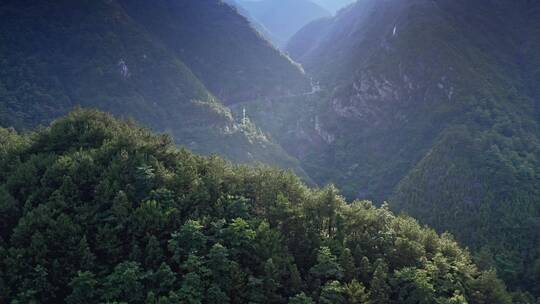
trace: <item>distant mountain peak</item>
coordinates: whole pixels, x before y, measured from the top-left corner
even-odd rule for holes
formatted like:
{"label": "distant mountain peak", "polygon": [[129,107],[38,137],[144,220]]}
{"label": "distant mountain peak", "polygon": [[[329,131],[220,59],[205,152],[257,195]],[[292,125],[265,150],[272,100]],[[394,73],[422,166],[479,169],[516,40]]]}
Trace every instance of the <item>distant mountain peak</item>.
{"label": "distant mountain peak", "polygon": [[261,24],[264,28],[267,34],[269,39],[278,47],[284,47],[288,40],[302,27],[312,21],[317,19],[331,16],[330,12],[311,0],[262,0],[258,1],[240,0],[226,0],[240,8],[240,12],[245,14],[256,24]]}

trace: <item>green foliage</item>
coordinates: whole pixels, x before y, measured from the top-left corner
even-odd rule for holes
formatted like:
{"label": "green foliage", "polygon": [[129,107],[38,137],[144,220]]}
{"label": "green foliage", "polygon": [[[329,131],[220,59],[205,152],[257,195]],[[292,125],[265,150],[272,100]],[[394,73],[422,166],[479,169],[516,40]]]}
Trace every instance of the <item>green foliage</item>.
{"label": "green foliage", "polygon": [[339,263],[342,269],[344,274],[343,279],[347,282],[349,282],[354,279],[357,275],[357,268],[354,262],[354,260],[350,249],[348,248],[344,248],[340,256],[339,257]]}
{"label": "green foliage", "polygon": [[288,304],[312,304],[314,303],[313,300],[302,292],[302,293],[299,294],[293,297],[289,300]]}
{"label": "green foliage", "polygon": [[320,247],[317,257],[317,264],[310,270],[310,274],[316,278],[321,280],[323,283],[329,280],[337,279],[338,280],[343,278],[343,270],[338,262],[336,257],[331,252],[330,248],[326,247]]}
{"label": "green foliage", "polygon": [[167,295],[174,288],[177,281],[176,275],[169,266],[168,264],[162,263],[159,268],[153,271],[149,271],[147,274],[147,282],[151,287],[153,294],[158,295]]}
{"label": "green foliage", "polygon": [[482,273],[482,274],[471,283],[472,287],[471,292],[472,301],[471,302],[480,304],[495,303],[511,303],[512,301],[510,296],[505,290],[503,283],[498,279],[493,271]]}
{"label": "green foliage", "polygon": [[115,267],[113,272],[104,279],[102,300],[107,302],[122,301],[129,303],[140,303],[144,298],[143,279],[144,273],[138,264],[133,262],[126,262],[119,264]]}
{"label": "green foliage", "polygon": [[346,284],[345,288],[345,292],[347,301],[347,303],[352,304],[367,304],[371,303],[370,300],[370,296],[366,288],[363,284],[359,282],[354,278],[350,283]]}
{"label": "green foliage", "polygon": [[343,285],[338,281],[330,281],[323,286],[320,294],[319,303],[324,304],[342,304],[346,303],[345,300],[345,291]]}
{"label": "green foliage", "polygon": [[309,189],[290,173],[262,167],[255,168],[233,165],[214,157],[202,157],[174,147],[168,139],[98,112],[79,110],[45,128],[32,133],[11,136],[4,140],[8,146],[18,148],[3,150],[0,167],[7,168],[0,182],[2,197],[8,198],[4,210],[15,210],[0,232],[0,298],[6,303],[123,303],[168,304],[191,303],[372,303],[423,303],[434,299],[436,303],[507,304],[510,298],[503,285],[492,272],[479,271],[467,253],[447,235],[440,236],[407,217],[393,215],[387,207],[377,208],[367,201],[348,204],[337,193],[336,188]]}
{"label": "green foliage", "polygon": [[95,275],[91,272],[78,272],[76,276],[72,280],[69,285],[72,291],[70,295],[66,299],[66,303],[70,304],[74,304],[88,302],[92,302],[97,301],[99,297],[97,292],[98,282]]}
{"label": "green foliage", "polygon": [[[539,33],[540,7],[537,1],[435,1],[405,1],[388,5],[385,1],[363,0],[331,18],[313,22],[300,31],[289,43],[287,50],[322,86],[322,92],[308,97],[253,103],[246,106],[256,124],[269,130],[288,152],[298,157],[311,178],[319,184],[336,183],[348,198],[372,199],[378,203],[388,200],[394,211],[406,213],[440,232],[448,231],[476,254],[483,248],[493,254],[485,270],[493,267],[512,290],[527,290],[540,297],[537,277],[531,269],[540,256],[540,208],[540,131],[539,116],[540,44]],[[400,240],[394,258],[413,266],[423,254],[417,243]]]}
{"label": "green foliage", "polygon": [[[221,101],[228,103],[250,100],[260,95],[280,95],[308,90],[309,82],[299,67],[259,36],[244,18],[218,0],[175,3],[163,1],[158,5],[141,1],[116,1],[112,3],[108,0],[60,2],[40,2],[30,3],[10,0],[0,3],[0,92],[0,126],[25,130],[47,124],[77,107],[94,108],[122,117],[132,117],[150,128],[173,135],[177,143],[203,154],[219,154],[237,162],[248,163],[259,161],[302,172],[298,162],[256,128],[247,130],[235,121],[230,111]],[[199,29],[196,35],[191,32],[192,27]],[[146,163],[138,167],[144,172]]]}
{"label": "green foliage", "polygon": [[433,285],[431,282],[427,272],[421,270],[408,268],[401,269],[395,273],[395,284],[399,286],[399,299],[400,303],[410,304],[414,303],[423,304],[433,303],[435,300],[435,290]]}
{"label": "green foliage", "polygon": [[186,274],[183,281],[180,289],[178,293],[181,303],[192,304],[198,304],[202,303],[203,294],[202,281],[200,276],[197,273],[191,272]]}
{"label": "green foliage", "polygon": [[377,266],[374,272],[373,277],[370,284],[370,290],[372,299],[374,304],[384,304],[389,303],[390,299],[390,293],[391,289],[388,282],[388,269],[386,264],[383,260],[378,260]]}
{"label": "green foliage", "polygon": [[173,259],[178,262],[179,262],[186,258],[192,254],[196,254],[203,249],[206,244],[206,236],[202,232],[202,227],[198,221],[189,221],[181,227],[180,232],[176,232],[171,235],[171,239],[169,241],[169,251],[173,253]]}

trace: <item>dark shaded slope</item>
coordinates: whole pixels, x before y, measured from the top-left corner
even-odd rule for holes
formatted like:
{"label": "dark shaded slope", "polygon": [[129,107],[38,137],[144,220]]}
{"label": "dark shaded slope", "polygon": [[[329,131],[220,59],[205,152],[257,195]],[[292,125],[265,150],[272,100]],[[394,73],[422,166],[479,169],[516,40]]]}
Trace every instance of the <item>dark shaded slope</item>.
{"label": "dark shaded slope", "polygon": [[182,113],[181,108],[197,108],[190,100],[213,102],[212,98],[203,86],[182,63],[177,60],[163,47],[156,44],[114,4],[103,1],[89,2],[56,2],[52,4],[45,1],[3,1],[1,10],[2,60],[2,82],[3,86],[2,103],[20,119],[22,125],[29,126],[48,121],[55,116],[66,112],[75,104],[100,107],[117,114],[131,114],[145,123],[153,122],[163,129],[168,128],[171,121],[170,113]]}
{"label": "dark shaded slope", "polygon": [[[281,166],[294,168],[301,172],[294,159],[288,156],[280,147],[269,140],[252,126],[244,127],[238,125],[227,108],[223,106],[185,64],[176,50],[172,50],[154,33],[138,23],[117,1],[100,1],[3,1],[0,6],[0,123],[22,129],[44,124],[65,113],[77,105],[101,109],[120,116],[131,117],[156,130],[165,131],[173,135],[178,143],[204,154],[217,153],[236,161],[245,162],[262,161]],[[246,39],[238,38],[247,48],[252,43],[272,54],[278,53],[254,34]],[[222,4],[206,2],[207,10],[215,9],[219,12],[225,9]],[[214,41],[207,31],[196,35],[200,40]],[[152,15],[152,18],[179,23],[165,16]],[[243,21],[238,26],[251,33],[251,29]],[[237,14],[224,21],[244,20]],[[293,70],[303,77],[286,59],[280,59]],[[219,67],[215,66],[216,74],[220,74]],[[200,59],[194,51],[189,54]],[[200,20],[202,25],[210,20]],[[200,56],[210,55],[201,51]],[[196,10],[189,14],[198,15]],[[204,47],[213,48],[210,43]]]}
{"label": "dark shaded slope", "polygon": [[[337,182],[352,197],[369,197],[381,200],[389,198],[397,209],[407,212],[442,231],[449,230],[475,249],[485,246],[483,253],[513,287],[526,289],[537,294],[538,271],[532,266],[539,264],[540,226],[540,129],[538,123],[538,34],[538,4],[534,1],[372,1],[366,0],[348,8],[332,20],[313,23],[299,32],[289,45],[289,53],[320,81],[326,89],[311,117],[304,118],[303,132],[298,136],[306,138],[322,136],[326,141],[311,140],[314,144],[310,154],[301,157],[303,164],[318,182]],[[300,156],[293,145],[288,150]],[[325,171],[319,168],[336,168]]]}
{"label": "dark shaded slope", "polygon": [[226,3],[227,3],[236,9],[239,14],[243,16],[250,22],[251,26],[255,29],[267,40],[274,43],[278,41],[278,38],[274,35],[262,24],[254,18],[253,17],[248,11],[239,4],[240,2],[236,0],[221,0]]}
{"label": "dark shaded slope", "polygon": [[206,85],[214,95],[218,97],[226,104],[252,100],[264,96],[278,96],[290,93],[297,93],[309,90],[309,82],[299,67],[288,58],[275,49],[256,32],[245,18],[237,14],[236,10],[219,0],[211,0],[197,1],[193,0],[173,1],[162,0],[158,1],[137,0],[131,1],[120,1],[127,11],[150,32],[161,39],[165,43],[179,56]]}

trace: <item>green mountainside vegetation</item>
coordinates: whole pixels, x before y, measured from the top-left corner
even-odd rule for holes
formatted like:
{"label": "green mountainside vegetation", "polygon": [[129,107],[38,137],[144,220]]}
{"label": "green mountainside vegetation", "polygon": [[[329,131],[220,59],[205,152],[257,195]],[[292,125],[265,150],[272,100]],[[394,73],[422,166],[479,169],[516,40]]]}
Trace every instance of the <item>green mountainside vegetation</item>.
{"label": "green mountainside vegetation", "polygon": [[[238,0],[4,0],[0,2],[0,303],[20,304],[33,303],[282,303],[457,304],[540,303],[540,2],[527,0],[360,0],[341,9],[335,16],[314,20],[295,34],[282,53],[271,45],[261,15],[275,4],[285,19],[305,24],[301,1],[267,0],[252,4],[252,12]],[[282,22],[277,11],[267,22]],[[291,169],[287,172],[263,166],[256,163]]]}
{"label": "green mountainside vegetation", "polygon": [[[297,66],[273,48],[252,29],[244,18],[236,14],[233,9],[217,0],[193,1],[147,1],[128,1],[47,1],[7,0],[0,2],[0,125],[23,130],[46,124],[77,106],[96,108],[124,117],[132,117],[146,126],[171,134],[177,143],[200,153],[208,154],[217,153],[237,162],[261,161],[274,165],[294,169],[305,176],[296,161],[258,130],[256,126],[241,125],[217,96],[227,100],[263,94],[283,94],[288,90],[307,90],[309,83]],[[156,22],[143,18],[141,11]]]}
{"label": "green mountainside vegetation", "polygon": [[160,0],[156,1],[138,0],[119,0],[122,6],[134,20],[143,26],[150,33],[168,46],[182,61],[186,63],[197,77],[203,81],[213,94],[226,104],[231,104],[251,100],[262,97],[301,93],[310,89],[309,82],[298,65],[293,63],[289,58],[274,48],[255,31],[244,17],[240,16],[234,8],[218,0],[192,1],[176,1]]}
{"label": "green mountainside vegetation", "polygon": [[305,98],[294,98],[249,104],[247,108],[256,124],[269,129],[287,151],[299,159],[304,169],[317,184],[336,183],[348,198],[366,198],[381,202],[387,200],[394,210],[407,213],[441,232],[449,231],[471,248],[486,267],[495,267],[512,289],[525,290],[540,296],[540,139],[539,49],[540,7],[536,1],[429,1],[425,0],[393,1],[364,0],[343,10],[333,19],[315,21],[300,31],[289,43],[288,51],[321,85],[322,91]]}
{"label": "green mountainside vegetation", "polygon": [[0,303],[268,303],[395,303],[488,304],[511,303],[511,298],[493,271],[480,271],[473,263],[467,251],[459,247],[450,235],[438,235],[407,216],[395,216],[385,206],[377,208],[367,201],[345,202],[331,186],[321,189],[308,189],[293,174],[263,167],[254,168],[233,165],[217,157],[201,157],[175,147],[167,135],[155,135],[129,122],[118,121],[106,114],[94,111],[78,110],[52,123],[50,127],[23,134],[7,129],[0,130]]}

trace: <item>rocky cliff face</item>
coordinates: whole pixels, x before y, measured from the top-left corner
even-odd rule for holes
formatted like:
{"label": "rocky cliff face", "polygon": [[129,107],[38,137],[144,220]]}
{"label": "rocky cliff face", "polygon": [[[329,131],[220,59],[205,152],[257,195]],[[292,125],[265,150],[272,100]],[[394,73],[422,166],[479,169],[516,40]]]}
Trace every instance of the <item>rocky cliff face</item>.
{"label": "rocky cliff face", "polygon": [[[494,264],[512,286],[538,291],[533,287],[536,274],[531,274],[526,266],[539,262],[538,246],[540,237],[534,230],[538,226],[540,177],[540,130],[538,110],[538,42],[538,30],[540,23],[538,3],[529,1],[433,1],[419,0],[401,1],[377,1],[365,0],[347,8],[331,20],[314,22],[299,32],[288,45],[288,52],[305,67],[306,71],[320,81],[325,91],[312,111],[318,115],[318,129],[332,135],[334,141],[313,144],[310,155],[298,155],[319,183],[336,182],[350,197],[366,197],[381,201],[388,199],[396,209],[408,212],[442,231],[447,229],[474,248],[484,247],[494,255]],[[284,146],[294,153],[297,147]]]}
{"label": "rocky cliff face", "polygon": [[[514,115],[534,120],[527,110],[534,106],[534,97],[520,80],[534,81],[534,74],[526,71],[536,64],[533,59],[524,59],[523,47],[532,43],[522,41],[513,31],[526,32],[530,29],[513,30],[512,21],[504,20],[489,15],[509,8],[496,1],[487,7],[464,2],[428,1],[363,1],[340,13],[334,20],[314,23],[302,30],[289,45],[290,54],[305,65],[305,69],[321,81],[328,95],[326,117],[320,121],[321,128],[334,129],[338,127],[343,136],[354,136],[349,140],[358,141],[359,136],[356,131],[391,135],[398,133],[429,148],[444,129],[458,123],[466,123],[463,114],[471,114],[471,109],[496,106],[505,107],[504,115]],[[496,29],[494,34],[474,23],[478,22],[484,27],[503,24],[507,29]],[[501,95],[510,92],[522,96],[521,100],[513,102]],[[371,137],[368,142],[381,142],[388,146],[387,137]],[[351,124],[356,126],[355,132],[350,132],[350,128],[339,125]],[[487,20],[470,22],[473,15]],[[521,12],[516,8],[510,11],[517,15]],[[425,152],[414,148],[420,156]],[[492,51],[486,53],[489,44]],[[325,35],[313,35],[317,32]]]}

